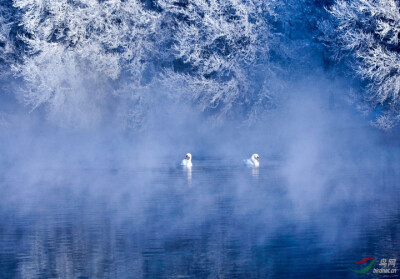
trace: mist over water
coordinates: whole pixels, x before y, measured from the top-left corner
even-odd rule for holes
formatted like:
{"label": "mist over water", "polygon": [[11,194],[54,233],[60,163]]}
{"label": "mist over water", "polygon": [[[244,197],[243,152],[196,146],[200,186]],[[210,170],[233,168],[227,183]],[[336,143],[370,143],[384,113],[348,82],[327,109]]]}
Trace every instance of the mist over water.
{"label": "mist over water", "polygon": [[[391,0],[391,10],[385,14],[383,1],[362,1],[369,13],[359,14],[357,6],[345,1],[192,1],[176,2],[164,0],[140,1],[75,1],[5,0],[0,6],[0,278],[357,278],[363,276],[351,271],[364,269],[367,264],[354,263],[369,257],[378,259],[373,268],[378,268],[381,259],[399,259],[400,235],[400,152],[398,123],[397,49],[397,29],[390,33],[378,28],[370,37],[373,8],[380,11],[379,25],[396,21],[397,4]],[[242,163],[254,153],[260,154],[260,168],[248,168]],[[193,168],[182,168],[179,163],[189,151],[193,156]],[[365,278],[396,278],[397,274],[375,274],[371,269]],[[357,16],[361,26],[348,24],[349,16]],[[350,31],[358,41],[350,40],[342,34]],[[379,61],[369,58],[372,50]]]}
{"label": "mist over water", "polygon": [[[344,80],[332,80],[321,74],[300,79],[286,90],[286,100],[276,109],[263,115],[261,121],[245,126],[242,121],[229,120],[219,123],[185,103],[160,103],[150,109],[145,128],[140,131],[123,130],[113,123],[84,130],[66,129],[49,123],[40,112],[22,112],[7,119],[7,125],[2,126],[0,154],[1,169],[0,178],[2,200],[0,204],[0,276],[7,278],[295,278],[356,278],[357,274],[350,271],[355,262],[367,257],[382,258],[398,258],[400,229],[399,150],[395,131],[388,133],[377,130],[341,96],[352,87]],[[261,167],[257,170],[244,167],[241,163],[253,153],[260,154]],[[193,169],[181,169],[179,163],[187,152],[193,153]]]}

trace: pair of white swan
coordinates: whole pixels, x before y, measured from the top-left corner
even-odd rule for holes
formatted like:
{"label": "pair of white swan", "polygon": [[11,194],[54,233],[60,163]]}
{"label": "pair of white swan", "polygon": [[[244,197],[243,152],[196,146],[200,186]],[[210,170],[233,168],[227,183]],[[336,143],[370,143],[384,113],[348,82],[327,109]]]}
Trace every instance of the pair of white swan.
{"label": "pair of white swan", "polygon": [[[244,160],[244,164],[247,166],[252,167],[259,167],[259,159],[260,159],[258,154],[253,154],[251,157],[251,158]],[[185,157],[186,158],[182,160],[181,165],[186,167],[191,168],[192,166],[192,157],[191,153],[187,153]]]}

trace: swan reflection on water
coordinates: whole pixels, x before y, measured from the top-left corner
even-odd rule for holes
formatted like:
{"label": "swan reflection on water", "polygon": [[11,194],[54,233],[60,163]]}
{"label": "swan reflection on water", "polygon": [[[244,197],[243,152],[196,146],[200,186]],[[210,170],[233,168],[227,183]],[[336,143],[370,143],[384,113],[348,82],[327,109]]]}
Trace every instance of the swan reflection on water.
{"label": "swan reflection on water", "polygon": [[192,168],[190,167],[184,167],[184,169],[186,172],[187,176],[187,180],[189,184],[191,183],[192,179]]}
{"label": "swan reflection on water", "polygon": [[[325,255],[337,257],[331,264],[327,278],[344,278],[355,260],[360,258],[360,247],[374,251],[374,243],[386,243],[385,236],[392,235],[400,221],[398,212],[400,171],[395,168],[397,161],[379,162],[386,168],[376,170],[371,167],[372,176],[365,177],[367,169],[351,169],[344,173],[341,168],[326,181],[322,179],[318,185],[310,183],[319,172],[313,173],[305,180],[300,179],[304,173],[298,173],[290,180],[282,175],[282,168],[271,167],[269,160],[263,159],[263,168],[251,168],[219,159],[203,157],[195,161],[192,168],[172,166],[173,158],[167,158],[156,167],[123,169],[107,173],[104,169],[54,169],[32,179],[32,172],[7,174],[7,170],[0,174],[6,207],[0,215],[0,225],[2,229],[0,260],[2,267],[0,278],[24,278],[27,273],[39,278],[80,278],[83,273],[86,277],[115,278],[131,277],[144,278],[200,278],[207,277],[242,278],[291,278],[294,273],[300,278],[318,279],[321,272],[320,267],[326,265]],[[398,251],[399,241],[393,238],[386,251]],[[319,190],[312,195],[299,195],[299,190],[309,192]],[[269,267],[278,269],[271,277]],[[347,191],[358,195],[339,195]],[[343,239],[342,229],[349,235]],[[356,212],[349,218],[349,210]],[[301,261],[310,256],[310,261]]]}
{"label": "swan reflection on water", "polygon": [[253,178],[258,178],[259,176],[259,168],[257,167],[253,167],[252,170],[252,174]]}

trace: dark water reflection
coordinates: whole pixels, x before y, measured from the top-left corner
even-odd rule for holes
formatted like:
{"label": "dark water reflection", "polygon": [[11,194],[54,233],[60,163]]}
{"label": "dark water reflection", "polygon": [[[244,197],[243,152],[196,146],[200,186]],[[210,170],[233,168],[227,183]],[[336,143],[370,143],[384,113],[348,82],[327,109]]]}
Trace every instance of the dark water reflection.
{"label": "dark water reflection", "polygon": [[[272,160],[257,171],[226,163],[214,158],[205,158],[197,161],[191,172],[165,163],[156,168],[126,169],[92,168],[38,169],[34,172],[7,172],[6,168],[1,175],[0,232],[0,278],[358,278],[362,275],[351,272],[355,262],[367,257],[382,258],[396,258],[399,262],[400,200],[399,175],[397,164],[392,164],[384,156],[381,168],[359,168],[332,173],[327,170],[318,170],[319,175],[305,173],[289,177],[282,162]],[[370,273],[364,278],[386,278]]]}

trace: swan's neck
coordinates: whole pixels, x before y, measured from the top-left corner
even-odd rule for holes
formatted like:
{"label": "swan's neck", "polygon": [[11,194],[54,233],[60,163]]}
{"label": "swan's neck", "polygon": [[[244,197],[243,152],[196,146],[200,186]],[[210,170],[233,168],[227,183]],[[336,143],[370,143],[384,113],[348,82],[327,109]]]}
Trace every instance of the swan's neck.
{"label": "swan's neck", "polygon": [[251,159],[254,165],[254,166],[258,167],[259,165],[259,163],[257,159],[253,156],[252,155]]}

